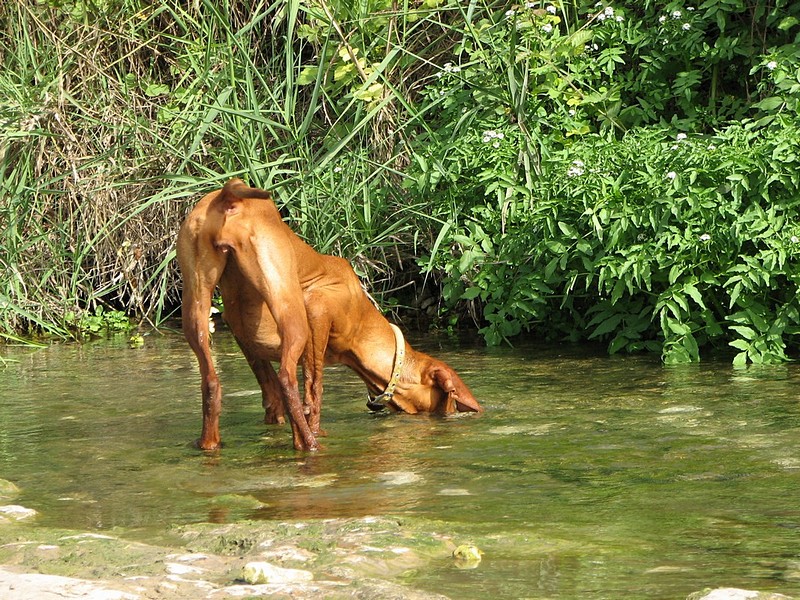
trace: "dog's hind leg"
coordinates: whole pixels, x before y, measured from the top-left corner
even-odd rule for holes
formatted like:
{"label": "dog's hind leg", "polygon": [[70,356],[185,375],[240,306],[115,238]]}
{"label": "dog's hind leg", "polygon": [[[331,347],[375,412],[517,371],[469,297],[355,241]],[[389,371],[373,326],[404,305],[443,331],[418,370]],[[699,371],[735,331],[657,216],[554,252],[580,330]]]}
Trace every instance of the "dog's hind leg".
{"label": "dog's hind leg", "polygon": [[303,356],[304,390],[304,411],[311,431],[316,435],[325,436],[325,432],[320,427],[322,402],[323,394],[323,382],[325,358],[331,327],[330,320],[323,317],[310,318],[311,332],[308,345]]}
{"label": "dog's hind leg", "polygon": [[197,237],[189,235],[188,229],[182,229],[178,241],[178,253],[183,279],[182,306],[182,324],[184,335],[197,358],[201,376],[203,422],[201,437],[196,443],[201,449],[210,450],[219,448],[221,444],[219,425],[222,401],[222,392],[219,380],[211,354],[209,323],[212,294],[226,263],[226,256],[210,248],[198,248],[199,244]]}
{"label": "dog's hind leg", "polygon": [[264,409],[264,424],[285,424],[284,409],[284,404],[282,396],[282,392],[277,375],[271,363],[268,360],[247,358],[250,365],[258,381],[262,394],[262,405]]}

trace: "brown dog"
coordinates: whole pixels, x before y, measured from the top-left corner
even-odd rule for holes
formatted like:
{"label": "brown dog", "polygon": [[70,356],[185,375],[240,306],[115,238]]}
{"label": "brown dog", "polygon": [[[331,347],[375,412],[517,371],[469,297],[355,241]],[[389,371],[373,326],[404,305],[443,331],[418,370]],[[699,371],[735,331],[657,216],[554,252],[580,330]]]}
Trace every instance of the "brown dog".
{"label": "brown dog", "polygon": [[[479,404],[457,374],[444,363],[409,347],[396,326],[390,324],[373,305],[347,260],[318,253],[294,234],[281,218],[269,192],[247,187],[240,179],[231,179],[223,188],[205,196],[185,219],[178,236],[177,253],[183,280],[182,313],[184,334],[198,359],[202,379],[203,427],[199,447],[210,450],[220,446],[219,423],[222,392],[210,353],[209,320],[212,293],[218,284],[225,306],[224,316],[260,384],[267,422],[282,422],[284,406],[292,424],[294,447],[299,450],[317,450],[324,364],[342,363],[353,369],[367,384],[372,409],[384,406],[409,413],[426,412],[482,411]],[[297,375],[298,363],[303,365],[305,393],[301,404]],[[277,375],[270,361],[280,361]]]}

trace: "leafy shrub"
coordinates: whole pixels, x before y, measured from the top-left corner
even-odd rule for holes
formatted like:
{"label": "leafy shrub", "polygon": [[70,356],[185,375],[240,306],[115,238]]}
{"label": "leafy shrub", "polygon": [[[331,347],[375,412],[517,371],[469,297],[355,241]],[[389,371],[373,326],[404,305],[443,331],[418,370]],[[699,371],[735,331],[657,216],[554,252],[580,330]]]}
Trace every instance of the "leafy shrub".
{"label": "leafy shrub", "polygon": [[[445,271],[444,296],[450,308],[467,304],[481,322],[483,336],[493,344],[528,330],[547,337],[604,340],[611,351],[659,350],[666,362],[699,361],[701,348],[728,344],[737,350],[735,363],[784,361],[788,344],[800,321],[797,299],[798,207],[798,121],[792,114],[800,89],[796,77],[799,56],[789,41],[798,21],[780,9],[747,8],[763,20],[745,22],[730,3],[706,2],[695,11],[678,3],[621,3],[613,6],[526,3],[525,7],[496,13],[461,31],[453,62],[442,66],[440,78],[427,89],[429,101],[441,104],[440,119],[420,142],[412,186],[441,205],[455,207],[439,246],[452,251],[434,252],[424,266]],[[751,34],[760,26],[772,34],[773,47],[755,41]],[[741,88],[750,84],[761,100],[750,105]]]}
{"label": "leafy shrub", "polygon": [[482,331],[492,344],[525,330],[577,339],[607,340],[611,352],[659,348],[667,362],[698,360],[701,346],[728,343],[740,351],[735,362],[784,360],[788,334],[797,333],[800,316],[798,301],[800,242],[800,149],[798,124],[783,120],[764,131],[745,125],[730,126],[715,136],[679,136],[665,130],[633,130],[614,143],[599,136],[588,136],[543,165],[552,176],[539,181],[531,200],[520,201],[504,220],[501,211],[483,207],[473,209],[473,220],[451,239],[461,251],[444,260],[449,277],[443,293],[450,302],[480,302],[486,324]]}

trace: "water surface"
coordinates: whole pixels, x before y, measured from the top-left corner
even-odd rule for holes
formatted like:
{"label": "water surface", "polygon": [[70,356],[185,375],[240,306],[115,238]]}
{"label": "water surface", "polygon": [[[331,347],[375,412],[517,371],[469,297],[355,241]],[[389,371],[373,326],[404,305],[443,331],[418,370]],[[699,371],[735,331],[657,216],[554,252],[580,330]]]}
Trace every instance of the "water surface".
{"label": "water surface", "polygon": [[[408,575],[412,584],[458,598],[681,598],[704,587],[731,586],[800,594],[800,407],[797,402],[800,374],[797,364],[737,371],[724,361],[685,367],[664,367],[653,357],[611,357],[582,348],[527,345],[496,349],[420,336],[411,342],[456,367],[487,412],[450,418],[371,414],[365,409],[365,386],[346,368],[327,368],[323,414],[324,450],[314,456],[293,452],[289,427],[263,426],[258,386],[228,333],[215,334],[215,351],[225,394],[221,431],[225,445],[221,453],[201,453],[191,444],[200,434],[199,380],[194,358],[179,335],[149,334],[144,348],[128,349],[124,339],[37,349],[0,349],[0,474],[23,489],[16,502],[39,511],[38,525],[99,531],[119,528],[139,539],[161,539],[174,524],[245,519],[300,519],[385,515],[429,520],[481,542],[485,555],[478,569],[463,571],[446,561]],[[253,502],[229,502],[239,496]]]}

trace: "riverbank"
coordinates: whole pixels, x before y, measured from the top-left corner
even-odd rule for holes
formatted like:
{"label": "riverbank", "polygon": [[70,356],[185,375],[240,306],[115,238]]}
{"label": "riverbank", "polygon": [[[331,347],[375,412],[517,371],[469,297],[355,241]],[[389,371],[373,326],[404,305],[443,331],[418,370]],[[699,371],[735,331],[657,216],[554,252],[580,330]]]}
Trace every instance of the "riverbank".
{"label": "riverbank", "polygon": [[[174,528],[171,533],[179,543],[167,546],[132,541],[122,536],[33,527],[23,523],[0,524],[0,599],[87,598],[94,600],[121,600],[258,597],[283,598],[408,598],[424,600],[446,597],[405,585],[403,580],[419,568],[435,563],[457,569],[453,555],[457,540],[434,531],[417,532],[396,519],[368,518],[286,523],[248,522],[229,524],[197,524]],[[260,577],[245,577],[246,565]]]}
{"label": "riverbank", "polygon": [[[432,530],[420,532],[396,519],[368,517],[359,519],[335,519],[316,522],[271,523],[201,524],[180,527],[174,532],[184,543],[170,547],[136,542],[112,535],[31,527],[16,523],[0,523],[0,600],[166,600],[247,598],[269,598],[280,599],[317,598],[373,600],[447,600],[449,596],[415,588],[403,582],[417,570],[438,563],[439,568],[478,569],[481,557],[476,546],[468,546],[475,554],[458,552],[453,537]],[[793,600],[782,594],[720,587],[691,594],[688,600]]]}

